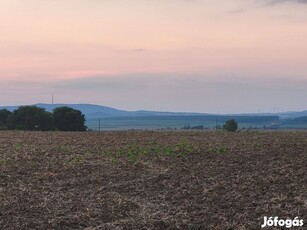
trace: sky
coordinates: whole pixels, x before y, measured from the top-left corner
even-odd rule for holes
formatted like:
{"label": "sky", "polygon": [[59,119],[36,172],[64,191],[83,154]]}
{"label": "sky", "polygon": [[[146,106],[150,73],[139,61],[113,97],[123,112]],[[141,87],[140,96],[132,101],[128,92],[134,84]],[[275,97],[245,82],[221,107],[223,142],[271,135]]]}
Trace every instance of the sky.
{"label": "sky", "polygon": [[307,0],[54,0],[50,1],[34,0],[0,0],[0,105],[22,105],[40,103],[51,103],[52,93],[56,103],[85,103],[98,104],[128,110],[139,110],[228,113],[281,112],[307,109]]}

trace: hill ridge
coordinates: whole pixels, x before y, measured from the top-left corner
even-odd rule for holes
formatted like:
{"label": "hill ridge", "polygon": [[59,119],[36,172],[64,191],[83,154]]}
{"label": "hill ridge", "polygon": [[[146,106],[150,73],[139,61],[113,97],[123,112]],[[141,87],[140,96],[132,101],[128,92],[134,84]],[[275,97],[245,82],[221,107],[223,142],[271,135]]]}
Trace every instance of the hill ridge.
{"label": "hill ridge", "polygon": [[[79,110],[84,113],[87,119],[99,118],[120,117],[132,117],[155,116],[182,116],[201,115],[199,116],[208,115],[213,115],[217,116],[217,114],[204,113],[190,112],[178,112],[156,111],[140,110],[130,111],[118,109],[111,107],[101,105],[86,103],[71,104],[61,103],[54,104],[42,103],[37,103],[32,105],[44,108],[47,111],[52,112],[53,109],[58,107],[65,106],[71,107]],[[230,115],[234,116],[234,115],[238,116],[242,115],[247,116],[278,116],[282,119],[292,119],[304,116],[307,116],[307,110],[302,111],[298,111],[277,113],[247,113],[221,114],[218,116],[226,116]],[[7,109],[12,111],[18,108],[20,106],[0,106],[0,109]]]}

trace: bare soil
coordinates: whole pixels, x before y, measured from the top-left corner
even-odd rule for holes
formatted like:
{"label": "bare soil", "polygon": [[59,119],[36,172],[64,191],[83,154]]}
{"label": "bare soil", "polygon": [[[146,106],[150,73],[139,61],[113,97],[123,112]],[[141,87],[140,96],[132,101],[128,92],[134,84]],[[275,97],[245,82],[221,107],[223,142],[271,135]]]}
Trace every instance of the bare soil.
{"label": "bare soil", "polygon": [[307,223],[307,132],[247,132],[235,133],[213,132],[129,132],[78,133],[50,132],[0,132],[0,229],[177,229],[260,229],[264,216],[295,219],[296,215]]}

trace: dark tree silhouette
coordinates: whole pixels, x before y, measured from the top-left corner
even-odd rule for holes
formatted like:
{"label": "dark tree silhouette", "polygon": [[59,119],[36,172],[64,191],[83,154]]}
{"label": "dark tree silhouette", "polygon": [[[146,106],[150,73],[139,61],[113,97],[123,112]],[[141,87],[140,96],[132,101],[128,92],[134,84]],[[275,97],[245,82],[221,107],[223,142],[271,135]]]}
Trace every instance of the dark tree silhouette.
{"label": "dark tree silhouette", "polygon": [[61,107],[54,109],[53,113],[55,121],[55,125],[58,130],[63,131],[86,131],[87,127],[85,125],[85,115],[81,113],[81,111],[68,107]]}
{"label": "dark tree silhouette", "polygon": [[226,131],[231,132],[235,132],[238,128],[238,123],[233,119],[226,121],[225,125],[223,127]]}
{"label": "dark tree silhouette", "polygon": [[53,130],[54,128],[54,122],[53,115],[45,110],[45,109],[34,106],[22,106],[17,109],[8,117],[7,124],[9,129],[26,130],[33,131],[37,130],[38,131],[44,131]]}
{"label": "dark tree silhouette", "polygon": [[2,109],[1,111],[0,109],[0,130],[4,130],[7,129],[7,123],[8,117],[13,113],[11,112],[10,111],[6,109]]}

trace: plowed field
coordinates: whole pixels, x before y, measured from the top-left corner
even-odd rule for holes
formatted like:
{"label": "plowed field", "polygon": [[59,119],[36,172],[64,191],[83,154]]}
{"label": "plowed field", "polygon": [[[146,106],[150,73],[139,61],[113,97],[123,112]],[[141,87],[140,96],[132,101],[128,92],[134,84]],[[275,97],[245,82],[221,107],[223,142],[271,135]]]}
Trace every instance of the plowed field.
{"label": "plowed field", "polygon": [[294,219],[297,216],[307,222],[307,132],[245,132],[235,133],[213,132],[128,132],[79,133],[49,132],[0,132],[0,229],[157,229],[260,229],[264,216]]}

